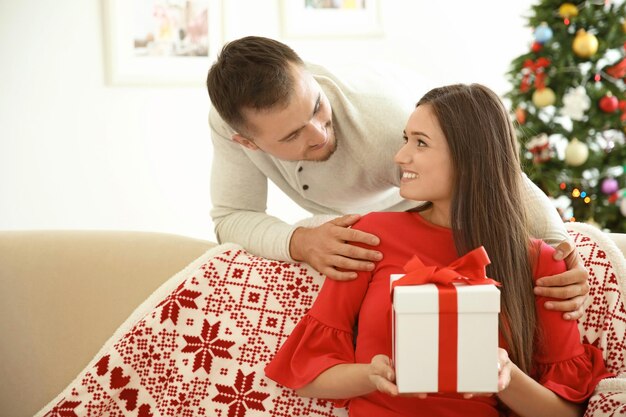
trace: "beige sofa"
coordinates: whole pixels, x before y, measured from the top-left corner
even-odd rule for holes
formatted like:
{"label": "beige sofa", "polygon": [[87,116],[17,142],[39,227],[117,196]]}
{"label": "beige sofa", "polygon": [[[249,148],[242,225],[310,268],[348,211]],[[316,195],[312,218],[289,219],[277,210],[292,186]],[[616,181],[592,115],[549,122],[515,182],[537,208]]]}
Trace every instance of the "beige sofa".
{"label": "beige sofa", "polygon": [[[58,394],[85,366],[114,331],[146,297],[168,278],[215,244],[210,242],[173,235],[140,232],[66,231],[0,231],[0,361],[0,416],[30,416]],[[624,254],[626,252],[626,235],[610,234]]]}
{"label": "beige sofa", "polygon": [[103,344],[140,303],[165,281],[215,244],[185,237],[158,233],[85,231],[13,232],[0,232],[0,349],[0,416],[7,417],[31,416],[51,400],[69,384],[92,358]]}

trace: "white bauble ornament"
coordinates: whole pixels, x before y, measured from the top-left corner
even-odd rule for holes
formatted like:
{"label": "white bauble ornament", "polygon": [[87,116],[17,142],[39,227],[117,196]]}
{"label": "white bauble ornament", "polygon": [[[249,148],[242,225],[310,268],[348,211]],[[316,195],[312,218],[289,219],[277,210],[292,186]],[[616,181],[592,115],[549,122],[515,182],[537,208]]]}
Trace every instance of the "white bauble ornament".
{"label": "white bauble ornament", "polygon": [[569,88],[565,95],[563,97],[563,106],[560,111],[561,115],[571,118],[573,120],[580,121],[584,119],[585,111],[589,109],[591,105],[591,101],[589,97],[586,93],[586,90],[582,85],[575,88]]}
{"label": "white bauble ornament", "polygon": [[622,200],[620,204],[620,211],[623,216],[626,217],[626,198],[622,198]]}
{"label": "white bauble ornament", "polygon": [[586,144],[581,142],[577,139],[573,138],[566,147],[565,152],[565,161],[568,165],[573,166],[579,166],[583,164],[587,161],[589,150]]}

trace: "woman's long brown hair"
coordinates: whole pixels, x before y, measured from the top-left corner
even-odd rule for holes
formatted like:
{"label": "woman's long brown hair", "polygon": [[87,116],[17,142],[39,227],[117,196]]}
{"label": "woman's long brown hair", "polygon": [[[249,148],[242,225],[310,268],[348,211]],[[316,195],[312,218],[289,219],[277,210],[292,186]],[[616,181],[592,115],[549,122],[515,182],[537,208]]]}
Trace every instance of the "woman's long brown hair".
{"label": "woman's long brown hair", "polygon": [[447,140],[454,169],[453,192],[451,204],[451,224],[457,251],[460,256],[479,246],[484,246],[492,262],[487,269],[488,275],[501,283],[502,311],[500,318],[500,329],[507,344],[510,357],[523,372],[530,373],[536,325],[535,300],[529,254],[530,244],[521,188],[522,175],[516,145],[516,137],[507,112],[497,95],[489,89],[479,84],[464,85],[459,84],[432,89],[418,102],[417,106],[427,105],[431,107]]}

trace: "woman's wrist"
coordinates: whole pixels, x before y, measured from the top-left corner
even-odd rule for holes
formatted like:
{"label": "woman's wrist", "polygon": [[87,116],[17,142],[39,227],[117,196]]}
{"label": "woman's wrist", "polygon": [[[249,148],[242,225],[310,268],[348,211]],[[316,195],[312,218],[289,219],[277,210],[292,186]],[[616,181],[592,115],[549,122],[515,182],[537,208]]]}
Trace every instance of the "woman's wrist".
{"label": "woman's wrist", "polygon": [[524,373],[519,369],[515,363],[511,361],[509,365],[510,367],[510,376],[509,383],[496,394],[500,397],[505,397],[510,394],[515,390],[518,385],[520,380]]}

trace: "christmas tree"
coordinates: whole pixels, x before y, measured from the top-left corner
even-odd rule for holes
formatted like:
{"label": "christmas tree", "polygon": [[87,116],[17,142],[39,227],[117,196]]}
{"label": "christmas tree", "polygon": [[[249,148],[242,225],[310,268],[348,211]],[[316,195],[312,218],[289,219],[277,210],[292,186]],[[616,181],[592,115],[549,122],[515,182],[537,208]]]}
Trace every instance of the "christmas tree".
{"label": "christmas tree", "polygon": [[515,118],[525,172],[554,202],[565,221],[579,221],[592,223],[614,232],[626,232],[626,98],[624,92],[626,72],[625,44],[626,38],[625,3],[607,0],[566,2],[546,0],[534,5],[528,23],[534,33],[529,52],[514,59],[508,74],[513,90],[506,94]]}

